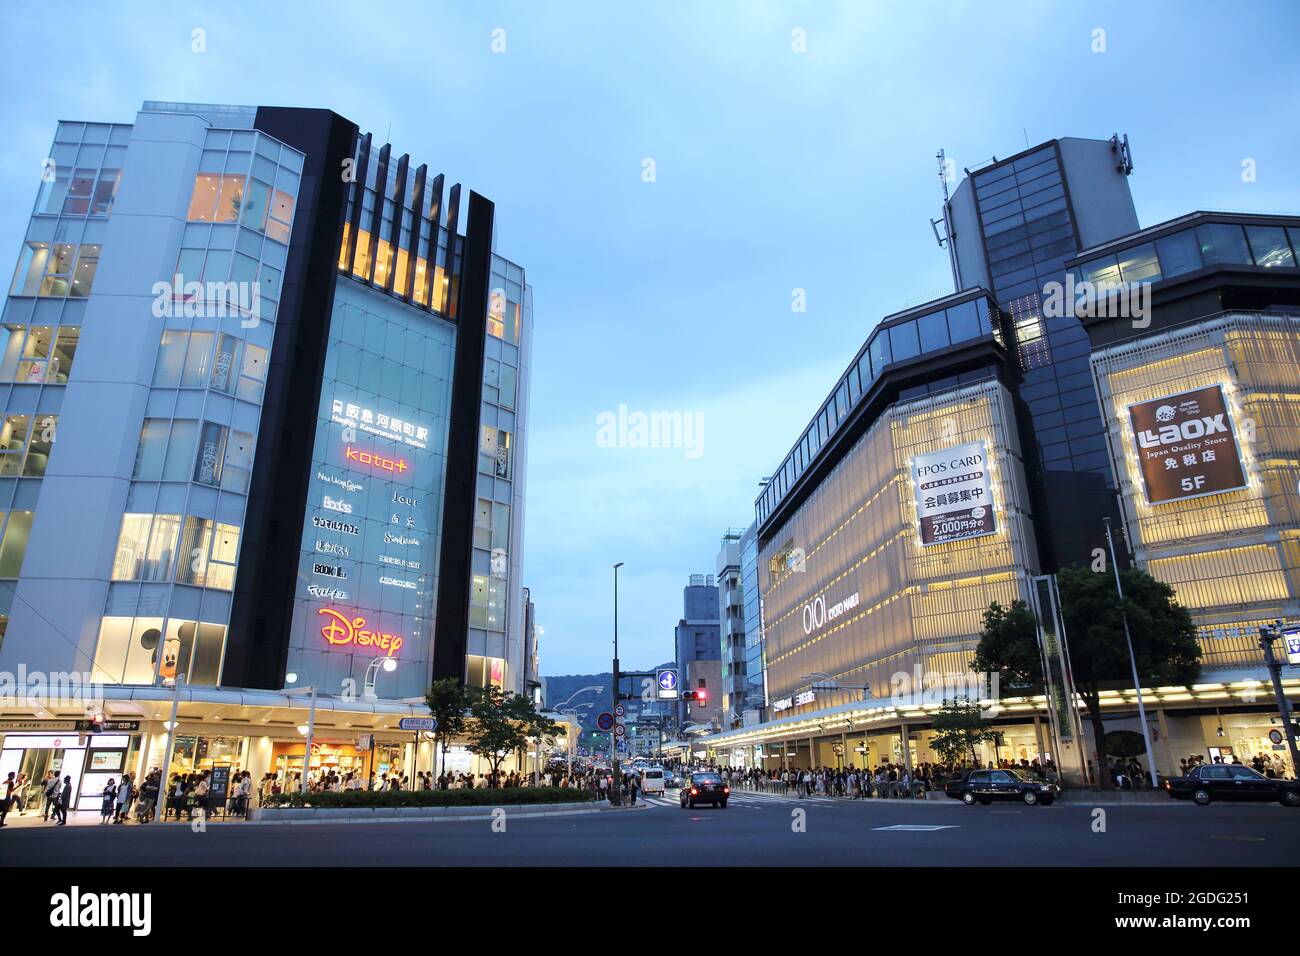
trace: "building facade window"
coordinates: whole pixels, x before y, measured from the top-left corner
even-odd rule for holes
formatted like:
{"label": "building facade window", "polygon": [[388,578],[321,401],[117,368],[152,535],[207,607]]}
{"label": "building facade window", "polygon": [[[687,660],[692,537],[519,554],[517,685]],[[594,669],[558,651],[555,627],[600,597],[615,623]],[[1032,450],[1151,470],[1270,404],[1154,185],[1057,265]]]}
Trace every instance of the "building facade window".
{"label": "building facade window", "polygon": [[237,526],[191,515],[186,517],[181,542],[180,559],[177,563],[176,582],[183,584],[232,590],[239,542],[240,530]]}
{"label": "building facade window", "polygon": [[33,420],[32,416],[17,414],[9,414],[0,421],[0,477],[43,477],[57,428],[58,416],[40,415]]}
{"label": "building facade window", "polygon": [[485,425],[482,429],[480,448],[479,469],[481,473],[494,475],[499,478],[508,479],[512,478],[511,463],[511,437],[508,431]]}
{"label": "building facade window", "polygon": [[154,617],[107,616],[102,619],[95,659],[95,678],[123,684],[153,684],[159,679],[171,681],[184,674],[184,683],[212,687],[219,683],[226,627],[218,624]]}
{"label": "building facade window", "polygon": [[3,535],[0,539],[0,579],[17,579],[20,574],[35,512],[23,510],[16,510],[6,513],[0,512],[0,521],[4,521]]}
{"label": "building facade window", "polygon": [[40,241],[29,241],[24,244],[11,286],[10,294],[16,296],[60,297],[85,298],[92,290],[101,248],[98,244],[49,243]]}
{"label": "building facade window", "polygon": [[112,581],[131,581],[166,582],[171,579],[176,558],[176,549],[181,517],[176,514],[159,514],[125,513],[123,519],[112,571]]}
{"label": "building facade window", "polygon": [[75,326],[50,327],[9,325],[0,329],[0,382],[11,382],[29,384],[66,384],[79,340],[80,328]]}

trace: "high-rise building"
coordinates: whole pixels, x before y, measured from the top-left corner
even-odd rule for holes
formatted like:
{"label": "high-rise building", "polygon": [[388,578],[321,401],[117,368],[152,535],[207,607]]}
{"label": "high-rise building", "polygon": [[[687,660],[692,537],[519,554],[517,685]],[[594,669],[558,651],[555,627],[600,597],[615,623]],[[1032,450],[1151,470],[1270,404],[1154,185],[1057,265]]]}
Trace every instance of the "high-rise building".
{"label": "high-rise building", "polygon": [[1073,315],[1048,315],[1044,308],[1045,288],[1065,281],[1065,263],[1080,251],[1134,231],[1139,227],[1128,179],[1132,169],[1126,137],[1107,140],[1060,138],[966,172],[944,211],[958,289],[988,288],[1008,319],[1015,342],[1013,393],[1024,439],[1029,492],[1037,518],[1040,561],[1046,570],[1091,559],[1093,549],[1104,545],[1099,512],[1116,516],[1104,436],[1091,383],[1088,336]]}
{"label": "high-rise building", "polygon": [[741,565],[741,581],[743,605],[743,621],[745,636],[745,695],[741,709],[742,723],[747,726],[758,723],[762,720],[767,699],[762,604],[758,570],[757,524],[751,523],[740,539]]}
{"label": "high-rise building", "polygon": [[721,703],[724,725],[730,727],[741,726],[747,693],[746,642],[742,577],[741,542],[745,533],[742,529],[730,529],[723,535],[716,561],[716,576],[718,593],[721,651]]}
{"label": "high-rise building", "polygon": [[[1143,686],[1157,769],[1168,774],[1189,754],[1267,764],[1283,775],[1294,773],[1259,645],[1259,628],[1300,617],[1300,372],[1300,217],[1198,212],[1140,230],[1128,190],[1128,143],[1060,139],[968,173],[945,212],[958,292],[881,319],[755,501],[766,720],[697,741],[717,759],[765,767],[934,762],[932,716],[946,698],[999,696],[969,671],[989,604],[1025,600],[1049,629],[1057,627],[1049,574],[1068,564],[1110,574],[1106,529],[1109,518],[1118,558],[1169,584],[1197,626],[1203,671],[1193,686]],[[1025,698],[995,715],[1000,738],[979,759],[1053,760],[1074,780],[1105,765],[1090,733],[1082,732],[1056,679],[1051,694]],[[1108,729],[1139,730],[1135,691],[1124,671],[1098,701]],[[1283,676],[1283,693],[1300,699],[1300,679]],[[1060,658],[1064,645],[1054,634],[1042,642]]]}
{"label": "high-rise building", "polygon": [[721,689],[722,675],[718,588],[713,574],[691,574],[683,591],[683,615],[676,626],[674,634],[675,658],[679,674],[679,691],[703,691],[706,696],[704,703],[683,700],[678,701],[678,728],[684,731],[690,727],[720,727],[722,719]]}
{"label": "high-rise building", "polygon": [[249,733],[281,725],[302,744],[286,712],[307,702],[270,694],[255,713],[241,690],[310,687],[336,710],[402,711],[438,676],[522,690],[524,659],[520,566],[532,307],[523,269],[493,253],[493,203],[417,165],[329,110],[147,102],[131,123],[60,122],[4,307],[0,399],[4,403],[0,551],[0,666],[9,671],[85,673],[103,685],[111,714],[138,717],[142,730],[127,745],[156,761],[161,740],[154,727],[156,688],[207,688],[192,720],[223,719],[223,748],[249,752]]}

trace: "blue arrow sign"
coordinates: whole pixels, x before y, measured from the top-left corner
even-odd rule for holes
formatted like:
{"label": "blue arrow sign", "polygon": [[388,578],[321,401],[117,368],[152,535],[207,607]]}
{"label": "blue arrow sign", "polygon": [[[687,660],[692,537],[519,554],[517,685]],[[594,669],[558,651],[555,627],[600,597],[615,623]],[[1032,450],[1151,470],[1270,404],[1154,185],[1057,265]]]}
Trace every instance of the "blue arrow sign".
{"label": "blue arrow sign", "polygon": [[423,731],[432,732],[436,730],[438,725],[437,720],[431,717],[426,718],[422,717],[404,717],[399,720],[399,729],[406,731]]}

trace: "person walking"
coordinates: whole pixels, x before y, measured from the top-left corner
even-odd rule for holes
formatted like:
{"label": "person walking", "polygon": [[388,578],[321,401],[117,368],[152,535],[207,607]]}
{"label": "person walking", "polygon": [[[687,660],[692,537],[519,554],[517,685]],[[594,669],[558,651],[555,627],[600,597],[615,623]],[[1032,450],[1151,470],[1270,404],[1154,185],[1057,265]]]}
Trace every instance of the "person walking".
{"label": "person walking", "polygon": [[135,791],[134,782],[129,774],[124,774],[116,797],[116,811],[113,821],[114,825],[123,823],[129,811]]}
{"label": "person walking", "polygon": [[20,816],[25,814],[26,804],[26,794],[28,786],[27,776],[25,772],[18,772],[16,779],[13,800],[18,809]]}
{"label": "person walking", "polygon": [[66,825],[68,810],[72,801],[72,784],[70,775],[65,776],[55,804],[55,812],[58,819],[56,825]]}
{"label": "person walking", "polygon": [[159,797],[161,772],[159,768],[153,768],[146,777],[141,788],[140,800],[137,806],[137,818],[140,823],[147,823],[152,821],[155,806]]}
{"label": "person walking", "polygon": [[51,813],[54,812],[60,788],[60,781],[56,771],[47,771],[47,775],[43,785],[43,820],[48,821]]}
{"label": "person walking", "polygon": [[9,772],[5,780],[0,786],[0,827],[7,826],[5,820],[14,800],[14,792],[16,787],[15,772]]}

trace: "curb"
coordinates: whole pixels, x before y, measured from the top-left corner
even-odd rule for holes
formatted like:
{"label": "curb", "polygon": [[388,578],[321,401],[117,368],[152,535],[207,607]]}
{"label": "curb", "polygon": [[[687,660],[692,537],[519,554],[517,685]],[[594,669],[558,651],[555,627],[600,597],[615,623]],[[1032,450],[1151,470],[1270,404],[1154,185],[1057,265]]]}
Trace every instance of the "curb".
{"label": "curb", "polygon": [[356,810],[335,808],[290,808],[282,810],[263,810],[247,822],[252,825],[359,823],[383,823],[491,820],[496,810],[505,810],[508,817],[517,818],[591,814],[626,808],[591,806],[590,802],[548,805],[528,804],[502,804],[497,806],[451,807],[357,808]]}

